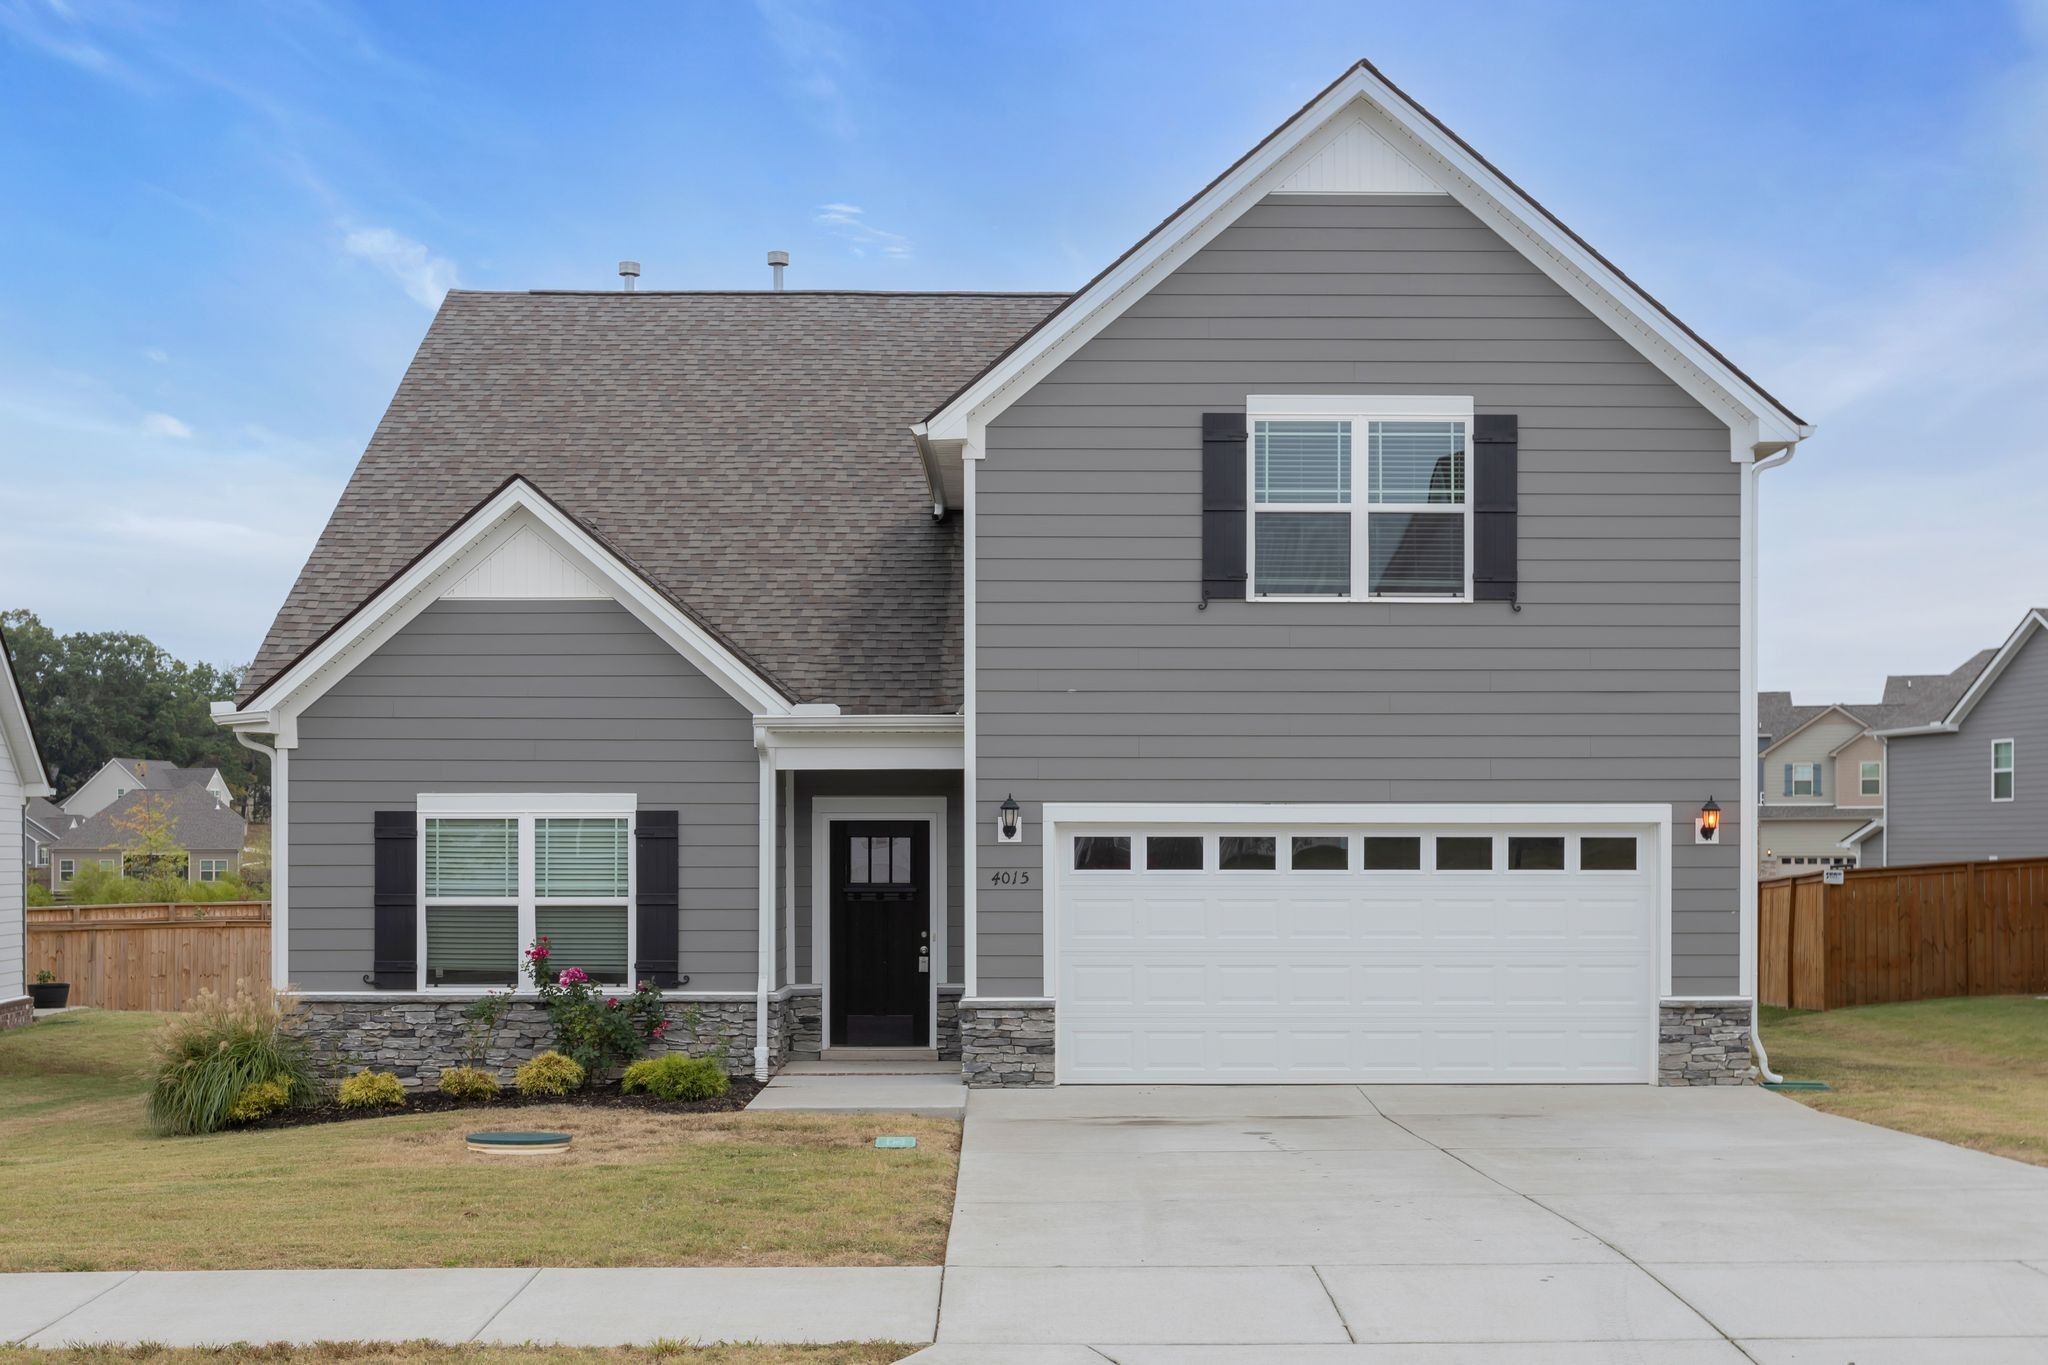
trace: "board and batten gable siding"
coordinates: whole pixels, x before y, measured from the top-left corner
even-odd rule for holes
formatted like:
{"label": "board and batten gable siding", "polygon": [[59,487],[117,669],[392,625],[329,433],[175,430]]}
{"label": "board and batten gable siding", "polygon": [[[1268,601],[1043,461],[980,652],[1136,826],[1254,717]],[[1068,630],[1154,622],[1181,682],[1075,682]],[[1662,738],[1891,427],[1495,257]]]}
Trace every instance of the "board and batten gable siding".
{"label": "board and batten gable siding", "polygon": [[[1450,197],[1272,196],[1255,206],[992,421],[976,479],[976,677],[979,996],[1042,995],[1042,908],[1037,890],[991,886],[992,872],[1039,868],[1042,801],[1363,802],[1669,802],[1675,815],[1673,985],[1678,994],[1731,995],[1738,989],[1740,764],[1754,761],[1754,740],[1739,733],[1740,476],[1726,426]],[[1520,424],[1520,614],[1506,604],[1214,603],[1200,611],[1202,413],[1242,409],[1249,393],[1471,394],[1479,413],[1516,413]],[[992,811],[1011,790],[1027,810],[1024,843],[995,844]],[[1720,846],[1696,847],[1687,831],[1709,795],[1727,812]]]}
{"label": "board and batten gable siding", "polygon": [[303,712],[290,762],[290,979],[302,990],[360,991],[372,960],[372,821],[375,810],[412,809],[421,792],[634,792],[641,808],[680,811],[681,967],[693,990],[749,990],[755,986],[758,766],[749,711],[614,602],[442,600],[428,608]]}
{"label": "board and batten gable siding", "polygon": [[[2048,647],[2038,630],[2024,643],[1954,733],[1892,737],[1888,742],[1887,776],[1891,784],[1886,817],[1887,865],[2048,856]],[[2010,801],[1992,801],[1992,743],[2004,738],[2015,742],[2014,798]]]}

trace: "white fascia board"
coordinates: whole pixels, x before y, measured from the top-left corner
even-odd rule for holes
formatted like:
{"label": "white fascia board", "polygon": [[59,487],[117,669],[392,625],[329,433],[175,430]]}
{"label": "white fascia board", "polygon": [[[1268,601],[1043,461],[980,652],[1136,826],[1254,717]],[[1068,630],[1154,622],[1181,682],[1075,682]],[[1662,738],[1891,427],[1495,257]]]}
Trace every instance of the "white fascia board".
{"label": "white fascia board", "polygon": [[640,575],[582,529],[524,480],[516,478],[238,711],[272,713],[285,725],[440,596],[439,589],[459,581],[460,574],[490,553],[516,530],[524,513],[559,550],[590,566],[627,610],[755,715],[788,715],[793,705],[714,637],[651,588]]}
{"label": "white fascia board", "polygon": [[27,797],[52,797],[55,791],[48,782],[23,701],[8,666],[0,660],[0,687],[4,687],[6,695],[0,702],[0,743],[4,743],[12,757],[14,770],[20,775],[23,794]]}
{"label": "white fascia board", "polygon": [[770,755],[777,770],[933,769],[954,770],[965,768],[964,718],[957,715],[857,715],[764,718],[755,723],[755,744]]}
{"label": "white fascia board", "polygon": [[994,365],[925,424],[931,439],[968,442],[965,458],[982,458],[984,427],[1053,367],[1094,336],[1165,276],[1226,228],[1305,160],[1329,121],[1350,111],[1441,183],[1445,190],[1620,334],[1670,378],[1748,438],[1742,459],[1757,458],[1796,443],[1812,433],[1653,304],[1647,297],[1375,74],[1360,65],[1289,121],[1294,131],[1263,144],[1102,276],[1046,326]]}
{"label": "white fascia board", "polygon": [[1883,820],[1873,820],[1867,822],[1838,842],[1837,847],[1855,848],[1871,837],[1885,828]]}
{"label": "white fascia board", "polygon": [[2048,625],[2038,611],[2030,611],[2008,638],[1994,657],[1942,721],[1935,725],[1880,733],[1888,735],[1947,732],[1956,730],[1969,713],[1988,691],[2035,631]]}
{"label": "white fascia board", "polygon": [[1428,824],[1526,826],[1545,825],[1668,825],[1674,813],[1669,804],[1639,803],[1381,803],[1367,804],[1056,802],[1042,806],[1042,822],[1063,824],[1227,824],[1289,826],[1345,824],[1370,825]]}

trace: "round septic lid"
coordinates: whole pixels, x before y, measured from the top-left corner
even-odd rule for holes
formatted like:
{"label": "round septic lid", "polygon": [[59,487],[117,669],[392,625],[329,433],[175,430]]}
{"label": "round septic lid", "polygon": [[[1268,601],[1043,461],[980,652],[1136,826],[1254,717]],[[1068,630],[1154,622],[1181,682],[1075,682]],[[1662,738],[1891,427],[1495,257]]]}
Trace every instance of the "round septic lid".
{"label": "round septic lid", "polygon": [[507,1130],[477,1132],[468,1135],[466,1140],[469,1150],[517,1154],[541,1154],[565,1151],[570,1145],[573,1135],[560,1132]]}

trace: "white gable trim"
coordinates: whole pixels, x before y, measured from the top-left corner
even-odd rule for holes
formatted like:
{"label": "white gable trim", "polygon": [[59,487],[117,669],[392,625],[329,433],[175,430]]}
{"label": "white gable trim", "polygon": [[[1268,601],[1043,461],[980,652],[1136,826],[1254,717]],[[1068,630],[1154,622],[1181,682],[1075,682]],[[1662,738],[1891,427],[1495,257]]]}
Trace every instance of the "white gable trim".
{"label": "white gable trim", "polygon": [[556,549],[532,523],[518,525],[509,538],[442,594],[443,598],[470,600],[609,600],[613,594],[563,552]]}
{"label": "white gable trim", "polygon": [[1759,752],[1760,757],[1770,754],[1794,737],[1802,734],[1804,730],[1831,716],[1839,716],[1858,726],[1858,733],[1829,753],[1834,753],[1854,742],[1868,732],[1867,724],[1841,704],[1828,704],[1814,716],[1776,739],[1767,747]]}
{"label": "white gable trim", "polygon": [[2040,611],[2030,611],[1964,694],[1941,721],[1916,726],[1873,732],[1884,737],[1954,732],[1995,683],[2013,659],[2035,632],[2048,626]]}
{"label": "white gable trim", "polygon": [[755,715],[785,716],[794,709],[788,699],[695,621],[653,590],[642,577],[522,479],[513,480],[242,707],[216,715],[216,721],[231,728],[274,731],[283,747],[296,746],[296,716],[433,603],[523,539],[564,561],[590,579]]}
{"label": "white gable trim", "polygon": [[[1736,459],[1783,448],[1808,436],[1813,428],[1799,422],[1659,309],[1642,293],[1362,62],[1099,278],[1048,323],[984,373],[917,430],[933,442],[962,443],[965,457],[982,458],[986,424],[1266,195],[1304,171],[1330,141],[1358,122],[1482,220],[1694,397],[1729,423],[1736,434]],[[1325,131],[1340,118],[1338,134]]]}
{"label": "white gable trim", "polygon": [[54,795],[36,745],[32,728],[10,664],[4,655],[0,655],[0,742],[5,744],[24,797],[50,797]]}

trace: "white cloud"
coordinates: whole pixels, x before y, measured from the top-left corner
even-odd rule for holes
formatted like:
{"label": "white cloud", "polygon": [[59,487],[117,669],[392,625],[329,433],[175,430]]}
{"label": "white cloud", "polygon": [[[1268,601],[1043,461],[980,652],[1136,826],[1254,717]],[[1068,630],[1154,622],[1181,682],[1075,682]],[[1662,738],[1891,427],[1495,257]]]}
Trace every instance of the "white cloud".
{"label": "white cloud", "polygon": [[755,0],[770,39],[791,74],[794,91],[814,105],[827,131],[843,139],[852,139],[856,130],[845,85],[858,70],[853,42],[845,32],[824,18],[815,0]]}
{"label": "white cloud", "polygon": [[426,246],[389,228],[368,227],[348,229],[342,243],[344,253],[372,264],[397,282],[412,299],[429,309],[437,309],[447,291],[459,284],[457,268],[452,261],[432,254]]}
{"label": "white cloud", "polygon": [[155,364],[170,364],[170,355],[165,349],[158,347],[149,347],[142,352],[146,359]]}
{"label": "white cloud", "polygon": [[872,253],[888,260],[907,261],[913,257],[913,251],[909,239],[901,234],[878,228],[866,221],[863,209],[858,205],[836,202],[819,206],[814,220],[848,242],[851,255],[864,258]]}
{"label": "white cloud", "polygon": [[194,433],[190,426],[176,417],[162,413],[149,413],[144,416],[141,425],[144,432],[151,435],[182,439],[190,439]]}

